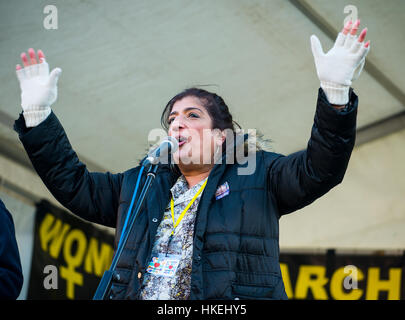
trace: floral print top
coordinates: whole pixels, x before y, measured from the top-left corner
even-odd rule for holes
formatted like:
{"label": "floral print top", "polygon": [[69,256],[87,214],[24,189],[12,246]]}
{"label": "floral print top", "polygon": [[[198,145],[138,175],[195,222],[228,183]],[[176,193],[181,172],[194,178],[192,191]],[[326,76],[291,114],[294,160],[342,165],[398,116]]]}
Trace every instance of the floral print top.
{"label": "floral print top", "polygon": [[[173,232],[173,220],[171,214],[171,210],[170,201],[165,210],[163,218],[158,228],[152,252],[152,256],[165,253],[182,256],[181,258],[174,277],[169,277],[153,274],[146,272],[141,290],[140,299],[145,300],[185,300],[189,298],[190,294],[190,289],[192,262],[193,246],[194,224],[198,205],[203,192],[201,192],[186,213],[175,229],[174,235],[168,247],[170,234]],[[208,178],[201,181],[190,189],[186,180],[182,174],[171,189],[174,205],[174,220],[176,221],[182,212]]]}

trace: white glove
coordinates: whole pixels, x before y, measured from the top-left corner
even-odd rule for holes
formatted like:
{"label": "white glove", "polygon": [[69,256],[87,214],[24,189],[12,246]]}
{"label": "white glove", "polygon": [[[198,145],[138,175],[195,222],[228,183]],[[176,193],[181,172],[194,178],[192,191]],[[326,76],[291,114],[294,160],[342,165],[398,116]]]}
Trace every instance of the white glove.
{"label": "white glove", "polygon": [[19,81],[21,90],[21,105],[23,110],[23,114],[27,127],[32,127],[36,126],[46,119],[51,112],[51,105],[57,100],[57,82],[62,70],[59,68],[54,68],[49,75],[49,66],[43,57],[41,63],[28,66],[20,69],[16,71],[17,77]]}
{"label": "white glove", "polygon": [[[345,35],[340,31],[333,47],[325,54],[323,51],[322,46],[318,38],[314,35],[311,36],[311,47],[315,62],[317,72],[321,85],[328,99],[329,103],[336,105],[344,105],[348,103],[349,99],[349,90],[353,80],[358,78],[364,66],[366,56],[369,51],[370,45],[366,48],[363,42],[357,42],[357,36],[349,33]],[[356,68],[358,70],[355,75]]]}

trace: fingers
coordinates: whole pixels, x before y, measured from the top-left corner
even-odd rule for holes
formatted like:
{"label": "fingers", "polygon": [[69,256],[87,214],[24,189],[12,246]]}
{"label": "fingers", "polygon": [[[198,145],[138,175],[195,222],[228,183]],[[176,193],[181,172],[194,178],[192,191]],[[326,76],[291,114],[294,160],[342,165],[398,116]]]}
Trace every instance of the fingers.
{"label": "fingers", "polygon": [[[360,19],[357,19],[354,23],[354,24],[350,21],[348,21],[344,27],[341,32],[344,36],[344,47],[349,48],[352,53],[354,53],[359,52],[360,48],[368,48],[370,44],[369,40],[363,47],[363,43],[367,33],[368,29],[364,28],[360,33],[358,39],[356,35],[359,29],[360,23]],[[362,55],[366,52],[362,51],[361,53]]]}
{"label": "fingers", "polygon": [[350,34],[354,36],[355,35],[356,35],[359,28],[360,22],[359,18],[354,24],[350,32]]}
{"label": "fingers", "polygon": [[[364,28],[361,32],[357,41],[354,43],[353,44],[350,51],[353,53],[354,53],[358,52],[363,45],[364,40],[366,36],[368,29],[366,28]],[[364,45],[365,48],[368,48],[370,44],[370,41],[367,41]]]}
{"label": "fingers", "polygon": [[29,66],[31,64],[29,64],[27,56],[25,52],[22,52],[20,56],[24,66],[25,67]]}
{"label": "fingers", "polygon": [[36,55],[36,54],[33,48],[29,48],[28,53],[30,57],[31,66],[32,65],[37,64]]}
{"label": "fingers", "polygon": [[349,20],[345,25],[344,27],[338,35],[337,40],[336,38],[335,44],[338,46],[347,46],[350,42],[350,45],[353,41],[354,36],[350,34],[353,32],[352,31],[352,27],[358,28],[357,22],[359,22],[359,20],[356,21],[355,26],[353,26],[353,24],[351,20]]}
{"label": "fingers", "polygon": [[[360,21],[358,18],[355,23],[353,25],[348,34],[346,34],[345,40],[344,47],[348,49],[352,47],[353,43],[357,38],[356,34],[358,29],[359,29]],[[348,26],[348,24],[347,23],[344,29],[344,32],[347,32]]]}
{"label": "fingers", "polygon": [[324,54],[321,43],[320,42],[318,38],[314,35],[312,35],[310,39],[311,41],[311,47],[314,58],[316,59],[322,55],[324,55]]}
{"label": "fingers", "polygon": [[368,29],[366,28],[364,28],[361,32],[358,39],[358,42],[363,42],[366,36],[367,32]]}
{"label": "fingers", "polygon": [[345,25],[341,32],[345,35],[349,34],[349,31],[351,35],[356,35],[357,32],[360,24],[360,20],[358,18],[353,25],[353,23],[350,19]]}
{"label": "fingers", "polygon": [[45,56],[41,49],[40,49],[36,52],[38,52],[38,58],[40,62],[41,64],[43,59],[44,60],[45,60]]}
{"label": "fingers", "polygon": [[56,86],[60,75],[62,71],[60,68],[54,68],[50,74],[49,79],[49,84],[51,87]]}
{"label": "fingers", "polygon": [[23,68],[18,64],[16,67],[16,73],[17,77],[20,82],[21,83],[25,77],[25,72]]}
{"label": "fingers", "polygon": [[[35,51],[33,48],[29,48],[28,50],[29,60],[26,53],[24,51],[20,56],[24,67],[28,67],[28,66],[37,64],[39,59],[39,63],[42,63],[44,59],[45,61],[45,56],[43,52],[39,49],[37,53],[38,53],[38,61],[37,59]],[[19,65],[17,65],[18,68],[18,66],[22,67]]]}
{"label": "fingers", "polygon": [[360,48],[358,53],[360,57],[360,61],[366,57],[370,49],[370,45],[369,47],[370,42],[368,41],[365,45]]}
{"label": "fingers", "polygon": [[351,29],[352,23],[352,22],[353,21],[349,20],[344,27],[341,32],[342,33],[345,35],[347,35]]}
{"label": "fingers", "polygon": [[17,76],[20,81],[28,77],[36,76],[41,75],[49,75],[49,67],[45,60],[45,55],[40,48],[37,52],[37,54],[33,48],[28,48],[28,56],[24,51],[20,56],[22,61],[23,67],[19,64],[16,65],[16,70]]}

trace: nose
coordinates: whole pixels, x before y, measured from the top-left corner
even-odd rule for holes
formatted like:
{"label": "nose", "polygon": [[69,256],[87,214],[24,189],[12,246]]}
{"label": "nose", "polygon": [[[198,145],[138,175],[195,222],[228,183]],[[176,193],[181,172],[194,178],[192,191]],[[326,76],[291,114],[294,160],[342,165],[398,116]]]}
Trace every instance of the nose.
{"label": "nose", "polygon": [[172,121],[169,127],[169,131],[172,131],[177,132],[181,130],[179,129],[185,128],[185,125],[181,115],[179,115]]}

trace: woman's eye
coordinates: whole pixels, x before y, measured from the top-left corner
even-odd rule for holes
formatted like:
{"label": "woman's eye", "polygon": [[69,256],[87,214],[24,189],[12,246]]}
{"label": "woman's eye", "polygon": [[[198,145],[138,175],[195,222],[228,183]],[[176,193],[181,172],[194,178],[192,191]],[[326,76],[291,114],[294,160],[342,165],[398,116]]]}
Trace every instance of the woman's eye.
{"label": "woman's eye", "polygon": [[199,118],[199,116],[198,115],[194,113],[190,113],[189,116],[190,117]]}
{"label": "woman's eye", "polygon": [[[188,117],[191,118],[200,118],[200,116],[198,114],[194,113],[192,113],[192,112],[188,114]],[[168,123],[169,125],[174,121],[175,117],[170,118],[168,119]]]}

